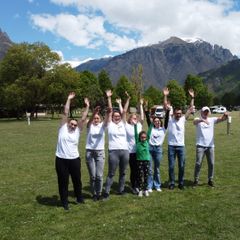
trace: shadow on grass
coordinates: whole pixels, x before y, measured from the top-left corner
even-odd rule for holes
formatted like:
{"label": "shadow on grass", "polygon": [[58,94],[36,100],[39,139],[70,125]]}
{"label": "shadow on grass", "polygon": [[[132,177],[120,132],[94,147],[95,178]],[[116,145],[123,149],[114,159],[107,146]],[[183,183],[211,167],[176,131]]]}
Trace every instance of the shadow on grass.
{"label": "shadow on grass", "polygon": [[39,194],[36,198],[37,202],[42,205],[52,206],[56,207],[54,206],[60,206],[62,205],[60,200],[59,200],[57,195],[53,195],[52,197],[47,197],[40,195]]}
{"label": "shadow on grass", "polygon": [[[194,183],[192,180],[186,180],[185,178],[184,182],[184,186],[187,188],[192,188]],[[169,183],[170,182],[166,181],[162,183],[162,188],[168,188],[169,187]],[[178,183],[176,180],[175,182],[175,187],[179,186],[178,185]]]}

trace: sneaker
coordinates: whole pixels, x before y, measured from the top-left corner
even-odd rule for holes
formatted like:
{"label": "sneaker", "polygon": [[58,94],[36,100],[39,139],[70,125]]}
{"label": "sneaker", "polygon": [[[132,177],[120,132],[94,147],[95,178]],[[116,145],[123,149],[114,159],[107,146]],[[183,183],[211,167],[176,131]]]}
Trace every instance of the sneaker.
{"label": "sneaker", "polygon": [[63,207],[65,211],[68,211],[69,209],[68,204],[63,204]]}
{"label": "sneaker", "polygon": [[143,192],[141,191],[138,192],[138,197],[142,197],[143,196]]}
{"label": "sneaker", "polygon": [[174,190],[175,187],[174,184],[170,184],[168,188],[170,189],[168,190]]}
{"label": "sneaker", "polygon": [[103,195],[103,199],[101,200],[105,201],[109,200],[109,193],[104,193]]}
{"label": "sneaker", "polygon": [[94,200],[92,201],[98,201],[99,200],[97,195],[93,195],[92,199]]}
{"label": "sneaker", "polygon": [[178,187],[180,190],[184,190],[184,185],[183,184],[179,184]]}
{"label": "sneaker", "polygon": [[118,192],[117,195],[119,195],[123,196],[127,194],[125,191],[121,191],[123,192]]}
{"label": "sneaker", "polygon": [[148,193],[152,193],[153,192],[152,189],[148,189]]}
{"label": "sneaker", "polygon": [[147,198],[149,195],[149,194],[148,190],[146,190],[145,189],[144,194]]}
{"label": "sneaker", "polygon": [[139,189],[137,188],[133,188],[132,191],[133,194],[136,195],[139,193]]}
{"label": "sneaker", "polygon": [[83,197],[77,199],[77,204],[85,204],[85,202],[83,198]]}
{"label": "sneaker", "polygon": [[209,179],[208,184],[210,187],[214,187],[214,184],[212,180],[210,180]]}
{"label": "sneaker", "polygon": [[156,191],[158,192],[162,192],[162,189],[161,188],[157,188]]}
{"label": "sneaker", "polygon": [[197,187],[199,183],[198,184],[198,180],[195,179],[194,184],[193,182],[193,187]]}

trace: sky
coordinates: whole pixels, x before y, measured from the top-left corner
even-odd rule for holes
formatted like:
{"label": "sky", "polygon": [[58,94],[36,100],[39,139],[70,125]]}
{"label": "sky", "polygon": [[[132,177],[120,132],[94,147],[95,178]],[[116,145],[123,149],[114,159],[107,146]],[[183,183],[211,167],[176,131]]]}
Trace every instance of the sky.
{"label": "sky", "polygon": [[63,62],[68,62],[74,67],[87,60],[118,55],[135,48],[158,43],[167,39],[172,36],[183,38],[199,38],[212,44],[217,44],[228,49],[235,55],[240,56],[240,0],[123,0],[2,0],[0,10],[0,29],[8,34],[9,38],[16,43],[29,42],[27,43],[42,42],[48,45],[52,51],[57,52],[61,57]]}

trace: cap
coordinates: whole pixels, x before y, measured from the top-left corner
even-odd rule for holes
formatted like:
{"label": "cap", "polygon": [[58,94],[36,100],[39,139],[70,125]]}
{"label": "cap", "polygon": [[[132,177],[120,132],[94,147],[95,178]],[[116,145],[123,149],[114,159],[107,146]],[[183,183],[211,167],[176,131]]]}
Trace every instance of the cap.
{"label": "cap", "polygon": [[209,107],[205,106],[204,107],[203,106],[201,110],[202,112],[206,111],[210,112],[210,111]]}

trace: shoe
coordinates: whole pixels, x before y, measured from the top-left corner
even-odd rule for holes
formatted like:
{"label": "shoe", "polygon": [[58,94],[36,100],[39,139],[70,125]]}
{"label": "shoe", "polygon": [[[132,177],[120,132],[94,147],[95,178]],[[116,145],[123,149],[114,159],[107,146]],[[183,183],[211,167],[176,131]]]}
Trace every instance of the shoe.
{"label": "shoe", "polygon": [[104,193],[103,195],[103,199],[101,200],[105,201],[109,200],[109,193]]}
{"label": "shoe", "polygon": [[119,195],[123,196],[127,194],[125,191],[121,191],[123,192],[118,192],[117,195]]}
{"label": "shoe", "polygon": [[83,198],[83,197],[77,199],[77,204],[85,204],[85,202]]}
{"label": "shoe", "polygon": [[198,184],[198,180],[195,179],[194,184],[193,182],[193,187],[197,187],[199,183]]}
{"label": "shoe", "polygon": [[68,211],[69,209],[68,204],[63,204],[63,207],[65,211]]}
{"label": "shoe", "polygon": [[152,189],[148,189],[148,193],[152,193],[153,192]]}
{"label": "shoe", "polygon": [[162,189],[161,188],[157,188],[156,191],[158,192],[162,192]]}
{"label": "shoe", "polygon": [[179,184],[178,187],[180,190],[184,190],[184,185],[183,184]]}
{"label": "shoe", "polygon": [[168,188],[170,189],[168,190],[174,190],[175,187],[174,184],[170,184]]}
{"label": "shoe", "polygon": [[148,190],[146,190],[145,189],[144,194],[147,198],[149,195],[149,194]]}
{"label": "shoe", "polygon": [[209,179],[208,184],[210,187],[214,187],[214,183],[211,179],[210,181]]}
{"label": "shoe", "polygon": [[96,201],[99,200],[97,195],[93,195],[92,199],[94,200],[92,201]]}
{"label": "shoe", "polygon": [[137,188],[133,188],[132,191],[133,194],[136,195],[139,193],[139,189]]}
{"label": "shoe", "polygon": [[143,193],[144,192],[140,191],[139,190],[138,197],[143,197]]}

